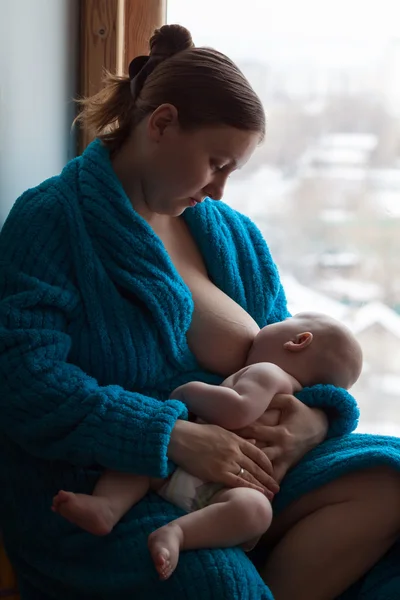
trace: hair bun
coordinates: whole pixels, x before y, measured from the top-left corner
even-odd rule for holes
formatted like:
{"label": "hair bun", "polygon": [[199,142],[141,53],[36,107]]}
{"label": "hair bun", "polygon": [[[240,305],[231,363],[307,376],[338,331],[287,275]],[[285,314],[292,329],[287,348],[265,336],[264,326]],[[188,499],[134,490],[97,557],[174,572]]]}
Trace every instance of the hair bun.
{"label": "hair bun", "polygon": [[150,56],[157,55],[168,57],[194,46],[190,32],[185,27],[175,24],[173,25],[165,25],[155,31],[150,40]]}

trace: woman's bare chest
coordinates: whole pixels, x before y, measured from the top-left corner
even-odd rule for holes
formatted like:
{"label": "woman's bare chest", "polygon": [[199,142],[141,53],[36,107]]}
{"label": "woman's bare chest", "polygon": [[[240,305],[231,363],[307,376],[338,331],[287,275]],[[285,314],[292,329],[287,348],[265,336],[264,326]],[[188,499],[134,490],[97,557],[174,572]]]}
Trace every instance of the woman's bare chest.
{"label": "woman's bare chest", "polygon": [[192,236],[185,223],[181,221],[178,227],[171,231],[164,231],[160,236],[169,255],[175,267],[191,292],[194,304],[194,311],[190,328],[187,333],[188,346],[203,368],[222,375],[226,376],[243,367],[252,341],[259,330],[258,326],[251,316],[239,305],[215,285],[210,279],[198,248]]}

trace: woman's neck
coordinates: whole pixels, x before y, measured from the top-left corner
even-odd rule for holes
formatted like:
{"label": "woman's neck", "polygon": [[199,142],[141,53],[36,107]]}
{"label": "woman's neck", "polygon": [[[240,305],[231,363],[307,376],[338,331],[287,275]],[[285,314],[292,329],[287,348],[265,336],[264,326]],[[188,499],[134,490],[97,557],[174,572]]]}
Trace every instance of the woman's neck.
{"label": "woman's neck", "polygon": [[151,227],[157,232],[167,231],[174,227],[178,217],[168,215],[155,213],[150,209],[146,200],[147,191],[145,181],[144,161],[139,149],[143,146],[141,140],[141,131],[138,129],[132,133],[123,146],[111,156],[111,162],[113,169],[123,188],[132,206],[137,213],[148,222]]}
{"label": "woman's neck", "polygon": [[144,204],[144,193],[142,180],[140,173],[139,157],[135,156],[134,145],[131,141],[127,141],[111,158],[111,162],[113,169],[132,205],[136,211],[140,204]]}

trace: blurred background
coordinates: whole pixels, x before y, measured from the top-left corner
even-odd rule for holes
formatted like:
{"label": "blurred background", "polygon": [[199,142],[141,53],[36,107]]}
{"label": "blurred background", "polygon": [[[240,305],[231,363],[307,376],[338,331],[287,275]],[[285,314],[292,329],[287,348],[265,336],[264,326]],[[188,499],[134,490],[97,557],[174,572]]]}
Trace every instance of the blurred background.
{"label": "blurred background", "polygon": [[280,269],[291,312],[314,310],[325,312],[347,323],[359,339],[364,351],[364,372],[352,391],[361,406],[360,431],[400,435],[400,33],[396,16],[396,0],[319,0],[245,0],[204,0],[200,3],[186,0],[167,0],[167,22],[183,24],[190,29],[196,45],[212,46],[229,55],[240,67],[262,99],[269,121],[267,139],[247,166],[229,179],[224,200],[253,219],[261,230]]}

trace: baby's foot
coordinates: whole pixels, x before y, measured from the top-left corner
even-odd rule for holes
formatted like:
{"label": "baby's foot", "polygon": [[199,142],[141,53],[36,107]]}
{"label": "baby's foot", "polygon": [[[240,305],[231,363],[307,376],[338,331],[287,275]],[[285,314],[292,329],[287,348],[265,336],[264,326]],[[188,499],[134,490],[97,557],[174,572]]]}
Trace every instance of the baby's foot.
{"label": "baby's foot", "polygon": [[71,522],[92,534],[101,536],[109,534],[112,530],[115,524],[115,520],[111,509],[108,502],[105,498],[81,494],[76,494],[72,492],[60,491],[53,499],[52,510],[58,513]]}
{"label": "baby's foot", "polygon": [[158,529],[149,536],[148,541],[148,546],[156,569],[161,579],[166,580],[172,575],[178,563],[180,550],[183,539],[183,533],[181,528],[175,524],[171,523]]}

